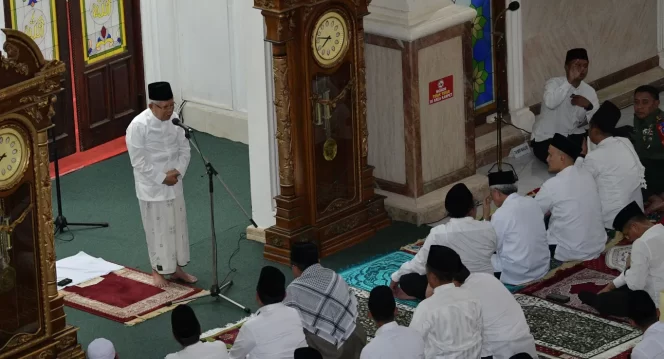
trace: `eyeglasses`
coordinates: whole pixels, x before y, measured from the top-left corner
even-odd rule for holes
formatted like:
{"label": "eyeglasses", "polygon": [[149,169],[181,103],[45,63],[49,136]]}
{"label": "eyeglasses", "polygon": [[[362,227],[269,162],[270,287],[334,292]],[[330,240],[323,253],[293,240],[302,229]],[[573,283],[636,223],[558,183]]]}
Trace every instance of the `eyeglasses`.
{"label": "eyeglasses", "polygon": [[162,110],[174,110],[177,105],[178,104],[174,102],[172,105],[162,106],[159,105],[155,103],[152,104]]}

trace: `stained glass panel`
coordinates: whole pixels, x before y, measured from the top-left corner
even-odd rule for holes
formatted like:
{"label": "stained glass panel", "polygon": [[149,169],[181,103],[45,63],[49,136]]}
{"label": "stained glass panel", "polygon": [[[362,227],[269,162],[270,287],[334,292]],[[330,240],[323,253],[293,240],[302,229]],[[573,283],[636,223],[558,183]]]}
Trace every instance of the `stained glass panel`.
{"label": "stained glass panel", "polygon": [[126,51],[126,35],[124,19],[124,11],[123,0],[81,0],[81,18],[84,37],[83,41],[84,53],[86,64],[93,63]]}
{"label": "stained glass panel", "polygon": [[55,0],[10,0],[10,11],[12,23],[12,28],[22,31],[31,37],[39,47],[43,55],[46,60],[59,60],[59,51],[57,31],[57,26],[55,10]]}
{"label": "stained glass panel", "polygon": [[491,35],[491,26],[493,19],[491,0],[456,0],[455,4],[472,7],[477,11],[477,15],[473,21],[471,30],[472,42],[472,52],[473,56],[472,63],[473,75],[472,79],[475,110],[480,111],[487,106],[495,103],[495,63],[494,58],[493,39]]}

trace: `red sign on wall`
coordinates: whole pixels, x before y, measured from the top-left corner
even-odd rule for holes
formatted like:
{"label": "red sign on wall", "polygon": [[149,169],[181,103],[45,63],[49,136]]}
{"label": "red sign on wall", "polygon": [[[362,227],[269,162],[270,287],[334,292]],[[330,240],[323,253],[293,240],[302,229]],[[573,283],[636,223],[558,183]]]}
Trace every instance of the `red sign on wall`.
{"label": "red sign on wall", "polygon": [[429,103],[430,105],[453,97],[453,75],[450,75],[441,79],[433,81],[429,83]]}

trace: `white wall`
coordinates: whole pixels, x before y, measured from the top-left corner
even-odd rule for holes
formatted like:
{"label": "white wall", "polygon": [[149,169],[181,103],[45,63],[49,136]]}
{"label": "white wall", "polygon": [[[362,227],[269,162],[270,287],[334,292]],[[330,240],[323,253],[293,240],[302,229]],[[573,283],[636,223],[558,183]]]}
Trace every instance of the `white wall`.
{"label": "white wall", "polygon": [[169,81],[175,89],[177,102],[188,101],[184,111],[185,122],[196,129],[218,136],[248,144],[247,95],[245,62],[248,57],[243,32],[245,24],[241,21],[243,8],[248,6],[250,2],[245,0],[197,0],[195,8],[188,0],[143,0],[141,6],[146,80],[146,84],[155,81]]}
{"label": "white wall", "polygon": [[[0,4],[0,29],[5,28],[4,6]],[[2,49],[4,45],[5,39],[4,33],[0,31],[0,53],[4,53]]]}

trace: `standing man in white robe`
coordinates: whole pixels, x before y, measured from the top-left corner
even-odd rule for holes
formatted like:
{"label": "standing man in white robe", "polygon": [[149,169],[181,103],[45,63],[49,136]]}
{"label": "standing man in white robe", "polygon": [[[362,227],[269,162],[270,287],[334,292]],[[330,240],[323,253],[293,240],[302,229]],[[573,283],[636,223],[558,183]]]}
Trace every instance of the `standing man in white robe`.
{"label": "standing man in white robe", "polygon": [[590,260],[598,257],[604,249],[607,241],[607,236],[602,218],[601,205],[596,183],[591,174],[584,169],[574,165],[576,158],[581,154],[581,148],[559,133],[553,137],[549,150],[548,163],[550,172],[558,174],[544,183],[535,198],[545,216],[550,215],[549,226],[547,232],[548,243],[556,260],[563,262],[567,261]]}
{"label": "standing man in white robe", "polygon": [[565,76],[553,78],[546,82],[541,109],[541,113],[534,124],[531,138],[534,155],[544,163],[548,155],[548,148],[554,135],[559,133],[567,137],[580,147],[585,138],[587,124],[599,106],[598,98],[594,89],[583,81],[586,77],[588,72],[589,62],[587,51],[582,48],[568,50],[565,61]]}
{"label": "standing man in white robe", "polygon": [[606,101],[600,107],[594,115],[590,123],[589,139],[598,147],[589,153],[585,140],[581,156],[577,158],[576,165],[581,166],[593,175],[597,185],[602,207],[602,215],[605,228],[612,229],[614,220],[618,212],[630,203],[635,201],[643,210],[643,198],[641,189],[645,182],[645,171],[633,146],[629,139],[612,135],[621,116],[620,110],[613,103]]}
{"label": "standing man in white robe", "polygon": [[[522,285],[542,278],[548,273],[550,266],[550,252],[547,242],[547,235],[543,215],[536,200],[530,197],[525,197],[518,194],[516,183],[517,179],[513,171],[501,171],[488,174],[490,190],[490,196],[484,204],[484,220],[490,220],[498,238],[496,254],[491,257],[495,272],[500,274],[499,278],[501,282],[512,285]],[[491,208],[491,200],[498,208],[492,217],[490,213]]]}
{"label": "standing man in white robe", "polygon": [[150,102],[149,107],[133,119],[126,131],[126,143],[134,174],[135,186],[148,247],[154,285],[161,288],[169,285],[163,275],[171,274],[171,279],[177,279],[189,283],[195,283],[197,278],[183,271],[182,267],[189,263],[190,257],[186,210],[183,192],[182,178],[186,172],[190,159],[190,147],[183,129],[172,124],[171,120],[178,117],[174,112],[175,105],[170,84],[165,81],[149,84],[148,89]]}

